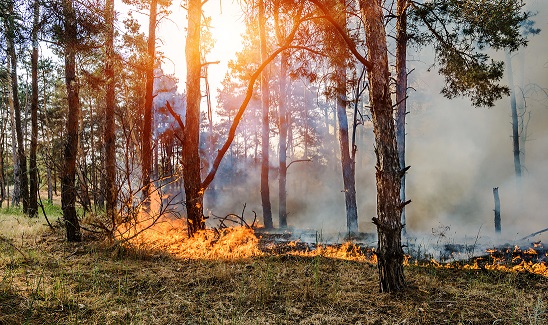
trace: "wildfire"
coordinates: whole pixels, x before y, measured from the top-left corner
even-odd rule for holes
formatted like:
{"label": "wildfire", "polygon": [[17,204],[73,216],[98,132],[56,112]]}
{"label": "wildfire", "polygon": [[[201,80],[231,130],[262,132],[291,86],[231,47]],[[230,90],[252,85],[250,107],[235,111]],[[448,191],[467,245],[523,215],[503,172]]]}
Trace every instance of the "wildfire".
{"label": "wildfire", "polygon": [[[548,256],[547,252],[543,257],[537,250],[530,248],[523,250],[518,246],[501,250],[493,248],[485,251],[490,255],[486,257],[479,257],[466,264],[454,263],[441,263],[433,259],[427,263],[422,264],[415,260],[415,266],[431,266],[440,268],[474,270],[484,270],[510,272],[519,272],[536,274],[548,277],[548,267],[544,259]],[[537,248],[542,248],[542,245],[536,245]]]}
{"label": "wildfire", "polygon": [[142,224],[135,226],[128,231],[123,232],[127,243],[136,247],[152,250],[160,250],[168,253],[176,257],[188,259],[236,259],[262,255],[258,247],[258,239],[255,235],[252,229],[244,227],[237,227],[224,229],[219,231],[215,230],[206,230],[198,232],[191,237],[188,236],[186,224],[183,220],[179,219],[172,220],[167,217],[160,217],[155,223],[151,225],[151,220],[146,221]]}
{"label": "wildfire", "polygon": [[[325,245],[319,244],[313,249],[302,251],[297,250],[288,252],[292,255],[307,256],[321,256],[331,258],[364,262],[375,264],[377,263],[377,257],[372,248],[366,250],[353,243],[347,242],[340,245]],[[296,247],[298,242],[299,241],[294,241],[287,244],[291,247]]]}
{"label": "wildfire", "polygon": [[[300,241],[281,242],[274,239],[260,238],[250,226],[229,227],[220,230],[212,229],[201,231],[189,238],[185,221],[163,211],[161,201],[158,196],[151,200],[148,209],[140,209],[136,221],[121,225],[118,229],[118,239],[135,247],[153,250],[161,250],[179,258],[190,259],[239,259],[257,256],[283,254],[312,257],[319,256],[376,264],[377,258],[374,248],[365,248],[350,242],[329,245],[305,243]],[[452,268],[470,270],[488,270],[510,272],[524,272],[542,275],[548,277],[548,267],[546,263],[548,254],[540,243],[534,243],[534,247],[523,249],[517,246],[504,249],[487,249],[488,256],[475,258],[466,264],[458,263],[441,263],[435,260],[424,263],[415,260],[413,264],[417,266],[431,266],[441,268]],[[405,256],[404,265],[411,265],[412,256]]]}

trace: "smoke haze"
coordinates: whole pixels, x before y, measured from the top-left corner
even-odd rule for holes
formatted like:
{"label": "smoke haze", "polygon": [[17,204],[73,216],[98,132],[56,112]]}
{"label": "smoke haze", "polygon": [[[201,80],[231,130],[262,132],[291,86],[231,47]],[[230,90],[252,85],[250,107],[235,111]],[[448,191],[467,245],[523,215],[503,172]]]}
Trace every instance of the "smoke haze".
{"label": "smoke haze", "polygon": [[[505,97],[492,108],[474,108],[468,99],[448,100],[439,94],[444,81],[434,69],[427,71],[433,61],[431,50],[410,54],[409,68],[414,70],[410,84],[416,91],[411,90],[408,102],[407,131],[407,164],[411,166],[407,178],[407,197],[413,201],[407,208],[407,230],[413,234],[431,234],[436,228],[448,226],[454,237],[474,236],[480,231],[480,237],[494,238],[493,188],[498,186],[501,200],[502,234],[499,240],[508,241],[516,240],[548,226],[547,206],[548,190],[548,97],[540,88],[548,87],[548,24],[543,18],[548,11],[548,5],[542,1],[529,1],[528,9],[539,14],[533,18],[541,31],[540,35],[531,36],[529,46],[513,56],[514,83],[526,91],[527,112],[530,116],[527,131],[528,140],[523,149],[523,198],[518,194],[513,162],[510,99]],[[287,181],[289,225],[299,229],[321,229],[327,232],[346,232],[345,207],[340,162],[333,160],[328,166],[322,166],[316,161],[295,164],[288,171]],[[360,129],[356,176],[360,232],[376,232],[371,220],[376,212],[373,137],[371,127],[366,125]],[[214,205],[210,204],[211,212],[220,216],[229,213],[240,214],[245,202],[247,219],[252,218],[252,211],[256,211],[261,221],[259,169],[249,171],[245,182],[227,195],[219,193]],[[270,189],[275,225],[277,224],[278,184],[276,173],[271,172]],[[271,166],[277,169],[277,152],[271,149]],[[495,59],[504,60],[504,53],[493,53]],[[335,137],[332,132],[324,135],[324,139]],[[548,240],[546,233],[535,238]],[[288,162],[292,159],[301,159],[307,157],[288,157]],[[508,84],[506,76],[500,83]]]}

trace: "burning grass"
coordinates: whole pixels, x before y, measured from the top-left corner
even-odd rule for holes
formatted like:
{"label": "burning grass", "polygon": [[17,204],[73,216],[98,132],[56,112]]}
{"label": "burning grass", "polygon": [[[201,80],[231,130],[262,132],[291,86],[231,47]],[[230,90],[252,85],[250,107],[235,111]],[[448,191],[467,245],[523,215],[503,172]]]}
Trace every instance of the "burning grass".
{"label": "burning grass", "polygon": [[[23,236],[15,231],[5,236],[9,243],[0,241],[0,324],[49,324],[53,323],[120,324],[408,324],[545,324],[548,320],[548,278],[530,273],[491,271],[487,268],[471,269],[411,265],[405,268],[409,288],[395,295],[379,294],[375,264],[370,263],[369,251],[348,244],[305,251],[298,254],[259,252],[244,256],[233,248],[237,243],[262,247],[261,241],[249,229],[227,230],[224,237],[214,232],[203,232],[185,244],[185,232],[166,221],[159,223],[168,234],[162,234],[155,228],[148,242],[136,236],[130,246],[118,251],[93,241],[76,244],[66,244],[61,233],[52,234],[39,224],[27,227],[40,229]],[[293,242],[294,248],[305,248],[303,243]],[[195,249],[193,258],[182,251]],[[210,255],[202,250],[218,252]],[[11,217],[0,216],[3,220]]]}

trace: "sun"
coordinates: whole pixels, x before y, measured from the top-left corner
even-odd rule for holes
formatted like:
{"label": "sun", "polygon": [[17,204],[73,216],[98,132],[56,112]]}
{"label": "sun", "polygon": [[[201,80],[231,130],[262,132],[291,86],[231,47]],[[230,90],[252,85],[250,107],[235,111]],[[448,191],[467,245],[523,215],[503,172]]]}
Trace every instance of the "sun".
{"label": "sun", "polygon": [[[203,7],[204,17],[211,17],[211,31],[214,44],[211,52],[206,55],[206,61],[210,62],[219,61],[219,63],[211,65],[208,70],[208,75],[211,91],[216,92],[227,71],[228,62],[235,57],[235,53],[241,50],[242,46],[241,35],[244,31],[243,12],[237,3],[226,1],[221,2],[217,1],[207,1]],[[175,75],[179,80],[179,90],[184,89],[184,82],[186,78],[185,49],[186,28],[187,24],[186,16],[187,12],[176,0],[170,8],[171,14],[159,23],[157,31],[157,49],[162,52],[165,57],[162,67],[166,73]],[[211,97],[215,98],[215,92]]]}

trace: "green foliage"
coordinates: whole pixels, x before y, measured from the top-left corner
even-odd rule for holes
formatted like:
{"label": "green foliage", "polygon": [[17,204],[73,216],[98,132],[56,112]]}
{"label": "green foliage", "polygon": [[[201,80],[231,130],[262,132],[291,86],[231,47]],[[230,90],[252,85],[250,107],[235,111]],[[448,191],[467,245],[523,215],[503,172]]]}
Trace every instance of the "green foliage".
{"label": "green foliage", "polygon": [[502,86],[497,83],[503,76],[504,70],[504,66],[503,62],[494,61],[488,62],[487,56],[482,54],[476,54],[471,58],[451,48],[443,48],[438,51],[438,58],[440,66],[439,73],[445,76],[446,84],[441,91],[443,95],[450,99],[460,96],[465,96],[470,98],[474,106],[492,106],[496,100],[501,99],[503,95],[509,95],[509,87]]}
{"label": "green foliage", "polygon": [[499,84],[504,72],[503,63],[489,59],[488,55],[482,52],[487,48],[498,50],[504,49],[510,51],[514,51],[528,44],[524,32],[522,35],[522,27],[532,14],[523,11],[524,2],[512,0],[495,1],[491,0],[436,0],[422,4],[415,4],[410,12],[411,30],[410,39],[421,46],[434,43],[440,74],[444,75],[446,84],[441,93],[449,98],[463,96],[470,97],[474,106],[493,106],[495,101],[510,93],[508,87]]}
{"label": "green foliage", "polygon": [[43,201],[44,209],[48,217],[57,216],[62,216],[62,210],[61,206]]}
{"label": "green foliage", "polygon": [[7,215],[23,216],[24,214],[21,205],[17,206],[11,205],[8,207],[4,207],[0,208],[0,214]]}

